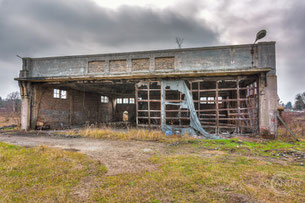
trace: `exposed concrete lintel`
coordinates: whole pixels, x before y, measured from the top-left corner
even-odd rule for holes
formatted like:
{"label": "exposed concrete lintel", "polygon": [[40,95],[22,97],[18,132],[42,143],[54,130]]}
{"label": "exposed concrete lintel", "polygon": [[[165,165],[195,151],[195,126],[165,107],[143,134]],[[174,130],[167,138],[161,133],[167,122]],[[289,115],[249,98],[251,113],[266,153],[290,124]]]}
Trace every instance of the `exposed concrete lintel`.
{"label": "exposed concrete lintel", "polygon": [[256,74],[264,72],[268,72],[273,69],[269,68],[252,68],[250,69],[245,69],[223,70],[204,71],[180,72],[162,72],[153,74],[145,73],[137,74],[129,75],[131,74],[121,75],[108,75],[88,76],[89,75],[82,76],[60,77],[46,77],[24,78],[15,78],[15,80],[22,81],[40,82],[63,81],[87,80],[102,80],[106,79],[107,80],[112,79],[110,80],[121,79],[136,79],[159,78],[167,78],[184,77],[188,77],[211,76],[226,76],[233,75],[231,76],[242,75],[249,75]]}

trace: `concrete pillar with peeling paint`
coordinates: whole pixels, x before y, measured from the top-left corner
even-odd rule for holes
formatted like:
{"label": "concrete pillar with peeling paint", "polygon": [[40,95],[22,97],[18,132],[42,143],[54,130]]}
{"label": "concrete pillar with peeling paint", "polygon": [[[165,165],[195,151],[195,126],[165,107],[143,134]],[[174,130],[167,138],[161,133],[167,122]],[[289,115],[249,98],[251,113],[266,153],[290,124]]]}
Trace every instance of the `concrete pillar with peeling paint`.
{"label": "concrete pillar with peeling paint", "polygon": [[264,130],[268,130],[270,134],[275,135],[277,135],[277,121],[276,114],[278,105],[277,84],[277,76],[275,75],[265,75],[263,73],[260,77],[259,94],[259,115],[260,133]]}
{"label": "concrete pillar with peeling paint", "polygon": [[24,130],[29,130],[31,126],[31,84],[26,82],[19,82],[21,97],[22,100],[21,105],[21,129]]}

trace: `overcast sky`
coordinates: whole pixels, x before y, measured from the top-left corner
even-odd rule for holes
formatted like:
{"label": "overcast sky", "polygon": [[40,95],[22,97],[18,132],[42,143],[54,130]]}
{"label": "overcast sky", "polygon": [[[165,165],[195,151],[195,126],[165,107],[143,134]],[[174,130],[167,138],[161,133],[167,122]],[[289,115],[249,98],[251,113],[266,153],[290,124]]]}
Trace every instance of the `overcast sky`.
{"label": "overcast sky", "polygon": [[18,90],[17,82],[12,79],[17,77],[21,68],[21,60],[15,55],[34,57],[115,52],[176,48],[175,36],[184,38],[183,47],[194,47],[252,43],[255,37],[256,32],[262,29],[266,29],[268,33],[264,41],[277,41],[276,48],[278,84],[278,91],[280,99],[285,102],[294,100],[296,93],[305,92],[305,1],[295,0],[216,0],[144,0],[18,0],[0,0],[0,96],[5,98],[8,93]]}

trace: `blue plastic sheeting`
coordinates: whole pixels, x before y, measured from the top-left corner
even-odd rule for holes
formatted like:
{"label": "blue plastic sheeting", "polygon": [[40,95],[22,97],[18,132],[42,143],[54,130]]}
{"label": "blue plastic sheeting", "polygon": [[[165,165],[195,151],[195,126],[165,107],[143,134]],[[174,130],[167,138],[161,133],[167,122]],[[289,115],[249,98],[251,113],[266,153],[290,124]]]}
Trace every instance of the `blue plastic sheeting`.
{"label": "blue plastic sheeting", "polygon": [[180,92],[185,95],[184,100],[183,102],[179,103],[174,103],[166,102],[166,100],[163,95],[162,97],[161,95],[161,105],[163,105],[163,108],[161,110],[161,117],[165,119],[165,105],[179,105],[180,107],[181,108],[188,109],[190,113],[190,128],[173,128],[172,126],[168,125],[164,122],[163,121],[161,127],[163,132],[169,131],[170,130],[174,132],[175,131],[181,131],[182,135],[186,133],[193,136],[198,136],[198,133],[208,139],[220,139],[220,137],[212,134],[210,134],[203,129],[199,120],[197,114],[195,110],[193,98],[184,80],[176,80],[172,81],[166,80],[162,80],[161,83],[161,92],[165,93],[165,88],[168,87],[172,90],[176,90]]}

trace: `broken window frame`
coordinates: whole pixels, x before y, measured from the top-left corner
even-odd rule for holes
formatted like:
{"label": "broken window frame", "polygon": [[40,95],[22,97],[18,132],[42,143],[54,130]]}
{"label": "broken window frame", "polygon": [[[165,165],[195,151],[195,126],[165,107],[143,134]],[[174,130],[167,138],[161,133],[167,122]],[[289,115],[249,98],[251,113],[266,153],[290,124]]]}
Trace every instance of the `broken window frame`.
{"label": "broken window frame", "polygon": [[[190,91],[193,96],[194,104],[196,108],[196,112],[203,128],[208,128],[216,134],[227,131],[232,133],[231,128],[237,134],[250,134],[255,135],[258,131],[259,127],[258,112],[258,78],[255,74],[251,76],[245,76],[209,77],[208,80],[204,79],[193,79],[185,80],[188,84]],[[155,91],[161,91],[161,89],[153,89],[149,88],[151,81],[141,81],[136,86],[136,118],[137,126],[142,127],[161,127],[161,125],[154,125],[152,122],[153,119],[161,119],[161,116],[157,117],[152,117],[153,112],[159,112],[162,110],[150,110],[150,103],[155,102],[161,102],[161,100],[155,100],[150,98],[150,92]],[[249,91],[249,89],[254,89],[254,93],[252,97],[246,97],[245,91]],[[200,97],[211,97],[211,99],[206,101],[205,105],[209,105],[211,107],[200,107],[205,102]],[[142,100],[138,93],[143,91],[146,92],[148,97]],[[178,116],[170,118],[179,120],[179,127],[188,127],[181,125],[181,120],[186,119]],[[179,115],[186,110],[180,108],[180,110],[165,110],[168,111],[177,112]],[[206,81],[215,84],[209,88],[204,86]],[[145,103],[146,107],[145,109],[139,109],[139,105]],[[176,101],[172,100],[171,102],[184,102],[180,95],[180,99]],[[201,117],[201,115],[206,115],[209,117]],[[226,84],[233,85],[227,87]],[[165,117],[165,122],[167,122],[167,117]],[[227,93],[230,97],[226,97]],[[145,115],[141,114],[139,113],[145,113]],[[206,96],[200,96],[202,95],[208,95]]]}

